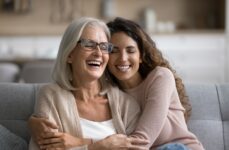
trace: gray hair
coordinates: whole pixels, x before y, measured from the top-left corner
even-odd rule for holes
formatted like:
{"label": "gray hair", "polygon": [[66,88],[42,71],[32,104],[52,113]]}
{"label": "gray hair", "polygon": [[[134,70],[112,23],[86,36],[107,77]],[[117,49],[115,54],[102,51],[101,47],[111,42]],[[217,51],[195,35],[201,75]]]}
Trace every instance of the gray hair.
{"label": "gray hair", "polygon": [[[53,71],[52,76],[53,80],[59,85],[63,88],[67,90],[76,90],[76,88],[72,85],[71,81],[73,76],[70,64],[68,63],[67,62],[68,57],[71,52],[75,47],[82,34],[83,30],[89,25],[101,27],[104,31],[109,41],[110,37],[110,32],[108,28],[104,22],[94,18],[84,17],[77,20],[74,20],[67,28],[63,36],[60,44],[58,53]],[[100,80],[102,85],[102,88],[105,81],[105,79],[104,74],[103,76]]]}

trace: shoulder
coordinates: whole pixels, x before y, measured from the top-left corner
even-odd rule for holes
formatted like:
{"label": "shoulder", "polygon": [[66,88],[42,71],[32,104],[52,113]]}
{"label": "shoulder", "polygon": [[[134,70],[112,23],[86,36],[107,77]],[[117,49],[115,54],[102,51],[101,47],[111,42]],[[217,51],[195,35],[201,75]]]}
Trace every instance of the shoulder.
{"label": "shoulder", "polygon": [[69,98],[73,97],[72,96],[71,92],[63,88],[57,84],[55,83],[49,83],[51,84],[46,84],[41,87],[40,88],[37,96],[40,100],[41,99],[45,98],[46,100],[55,101],[57,102],[58,101],[62,99],[67,97]]}
{"label": "shoulder", "polygon": [[[42,86],[37,96],[37,103],[38,103],[44,107],[56,107],[60,108],[60,109],[66,105],[71,105],[74,100],[74,96],[70,93],[72,92],[66,90],[62,88],[57,84],[53,83],[49,84],[47,84]],[[45,106],[46,105],[48,106]]]}
{"label": "shoulder", "polygon": [[51,84],[46,84],[40,87],[39,91],[40,95],[42,93],[48,93],[52,94],[67,91],[65,90],[58,85],[59,84],[53,83],[49,83]]}
{"label": "shoulder", "polygon": [[153,70],[151,71],[147,77],[170,77],[174,78],[174,76],[172,72],[170,72],[172,71],[167,68],[158,66]]}
{"label": "shoulder", "polygon": [[159,82],[174,82],[175,80],[173,73],[168,68],[157,66],[156,68],[149,73],[145,80],[146,82],[150,83],[158,81]]}
{"label": "shoulder", "polygon": [[159,66],[157,67],[150,72],[143,82],[143,86],[144,85],[146,90],[149,91],[153,91],[151,90],[156,89],[161,88],[159,89],[168,88],[174,88],[176,83],[175,82],[175,78],[173,74],[169,69],[164,67],[159,67]]}

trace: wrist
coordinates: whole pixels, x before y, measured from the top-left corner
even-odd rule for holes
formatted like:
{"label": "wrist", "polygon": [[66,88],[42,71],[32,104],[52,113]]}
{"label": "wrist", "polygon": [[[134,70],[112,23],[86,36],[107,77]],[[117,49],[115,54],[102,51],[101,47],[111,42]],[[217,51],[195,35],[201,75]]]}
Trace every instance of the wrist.
{"label": "wrist", "polygon": [[92,142],[92,143],[88,145],[88,150],[99,150],[104,149],[102,150],[107,150],[106,146],[105,148],[104,140],[100,140],[95,142],[94,140],[93,142],[93,138],[91,142]]}
{"label": "wrist", "polygon": [[83,145],[89,145],[94,143],[93,140],[94,139],[82,139],[81,142]]}

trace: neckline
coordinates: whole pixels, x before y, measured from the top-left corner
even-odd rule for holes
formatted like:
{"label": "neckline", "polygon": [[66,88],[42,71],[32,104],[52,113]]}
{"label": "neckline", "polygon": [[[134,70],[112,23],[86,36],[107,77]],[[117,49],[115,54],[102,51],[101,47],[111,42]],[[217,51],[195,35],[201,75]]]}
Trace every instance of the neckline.
{"label": "neckline", "polygon": [[85,122],[98,123],[108,123],[112,122],[112,119],[107,120],[103,121],[95,121],[89,120],[85,118],[80,117],[80,120],[87,121]]}

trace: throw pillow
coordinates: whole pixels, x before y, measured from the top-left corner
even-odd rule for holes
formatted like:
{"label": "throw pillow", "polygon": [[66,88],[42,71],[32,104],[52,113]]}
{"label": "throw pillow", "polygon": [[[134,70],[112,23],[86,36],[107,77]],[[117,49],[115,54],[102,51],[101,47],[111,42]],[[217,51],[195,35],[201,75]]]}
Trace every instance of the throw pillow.
{"label": "throw pillow", "polygon": [[0,149],[3,150],[27,150],[28,148],[26,141],[22,138],[16,135],[3,126],[1,124],[0,126]]}

